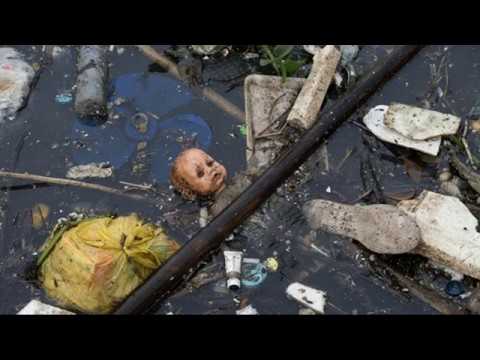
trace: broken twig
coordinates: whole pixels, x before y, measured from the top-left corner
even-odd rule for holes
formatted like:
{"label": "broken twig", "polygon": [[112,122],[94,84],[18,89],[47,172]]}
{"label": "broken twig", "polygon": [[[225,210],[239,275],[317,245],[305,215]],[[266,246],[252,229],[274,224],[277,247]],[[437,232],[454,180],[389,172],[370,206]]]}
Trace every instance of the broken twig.
{"label": "broken twig", "polygon": [[45,183],[66,186],[71,186],[95,190],[117,195],[128,197],[136,200],[140,200],[149,201],[149,199],[139,195],[127,194],[120,190],[104,186],[75,180],[71,180],[62,178],[56,178],[30,174],[26,173],[19,173],[3,171],[0,171],[0,177],[13,178],[32,181]]}
{"label": "broken twig", "polygon": [[153,186],[151,185],[146,185],[136,184],[124,181],[119,181],[120,184],[124,185],[129,188],[134,188],[139,189],[145,191],[151,191],[153,190]]}

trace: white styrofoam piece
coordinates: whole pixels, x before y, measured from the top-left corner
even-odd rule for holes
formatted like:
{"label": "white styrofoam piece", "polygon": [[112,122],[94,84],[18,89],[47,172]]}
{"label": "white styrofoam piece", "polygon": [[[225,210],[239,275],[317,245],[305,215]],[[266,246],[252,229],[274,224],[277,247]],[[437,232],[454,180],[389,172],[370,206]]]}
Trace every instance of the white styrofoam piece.
{"label": "white styrofoam piece", "polygon": [[477,231],[478,221],[464,204],[458,198],[439,194],[425,191],[416,199],[403,201],[397,206],[414,217],[420,229],[422,237],[421,241],[415,252],[460,273],[480,280],[480,235]]}
{"label": "white styrofoam piece", "polygon": [[289,285],[286,291],[287,296],[295,300],[304,306],[307,307],[320,314],[324,314],[324,310],[326,302],[326,293],[320,290],[315,289],[301,284],[297,282]]}
{"label": "white styrofoam piece", "polygon": [[419,151],[423,153],[435,156],[438,155],[441,143],[441,139],[440,137],[427,140],[412,140],[397,132],[387,127],[384,122],[386,113],[389,107],[384,105],[380,105],[370,110],[364,118],[363,120],[368,129],[376,136],[383,141]]}
{"label": "white styrofoam piece", "polygon": [[31,300],[24,308],[17,313],[17,315],[75,315],[74,313],[43,303],[37,300]]}
{"label": "white styrofoam piece", "polygon": [[258,311],[251,305],[248,305],[248,306],[242,309],[236,311],[236,314],[239,315],[258,315]]}
{"label": "white styrofoam piece", "polygon": [[456,134],[461,124],[461,119],[455,116],[411,106],[397,103],[392,103],[386,113],[384,123],[389,128],[412,140],[426,140],[443,136]]}

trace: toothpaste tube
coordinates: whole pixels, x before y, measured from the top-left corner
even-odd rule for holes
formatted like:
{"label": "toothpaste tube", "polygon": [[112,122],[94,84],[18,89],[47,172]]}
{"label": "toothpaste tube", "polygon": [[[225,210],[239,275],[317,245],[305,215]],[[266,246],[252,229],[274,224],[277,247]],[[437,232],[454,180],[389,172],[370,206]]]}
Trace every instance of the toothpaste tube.
{"label": "toothpaste tube", "polygon": [[227,287],[231,290],[236,290],[240,289],[241,285],[241,279],[240,281],[241,273],[241,267],[242,263],[243,253],[238,251],[224,251],[225,262],[225,266],[227,278]]}

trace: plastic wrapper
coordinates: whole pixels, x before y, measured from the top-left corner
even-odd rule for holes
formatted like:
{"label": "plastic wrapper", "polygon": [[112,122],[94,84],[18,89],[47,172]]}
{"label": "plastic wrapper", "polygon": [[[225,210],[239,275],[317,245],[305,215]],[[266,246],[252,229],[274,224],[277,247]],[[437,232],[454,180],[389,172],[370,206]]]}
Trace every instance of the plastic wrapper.
{"label": "plastic wrapper", "polygon": [[62,307],[83,313],[102,314],[109,313],[135,289],[145,281],[148,276],[180,248],[179,244],[169,238],[162,229],[151,224],[143,223],[136,214],[123,217],[101,217],[75,221],[57,226],[42,248],[38,259],[39,279],[48,296]]}

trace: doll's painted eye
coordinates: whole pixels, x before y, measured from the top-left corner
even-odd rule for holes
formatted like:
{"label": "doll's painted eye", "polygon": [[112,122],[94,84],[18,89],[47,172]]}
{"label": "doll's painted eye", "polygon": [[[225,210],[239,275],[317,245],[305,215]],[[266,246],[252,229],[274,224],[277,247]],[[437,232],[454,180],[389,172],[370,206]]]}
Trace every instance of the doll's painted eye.
{"label": "doll's painted eye", "polygon": [[197,168],[197,176],[200,178],[202,178],[204,175],[205,174],[203,170],[199,168]]}
{"label": "doll's painted eye", "polygon": [[212,167],[214,163],[215,162],[211,159],[208,159],[206,163],[208,167]]}

